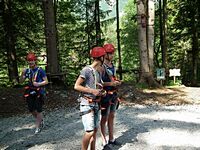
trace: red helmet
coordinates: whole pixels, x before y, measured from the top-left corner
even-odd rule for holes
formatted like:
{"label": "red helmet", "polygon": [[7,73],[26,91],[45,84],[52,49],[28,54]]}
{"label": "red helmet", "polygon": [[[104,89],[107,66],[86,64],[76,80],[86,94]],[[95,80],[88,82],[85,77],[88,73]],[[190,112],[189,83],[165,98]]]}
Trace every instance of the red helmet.
{"label": "red helmet", "polygon": [[113,44],[106,44],[103,46],[106,52],[109,53],[113,53],[115,50],[115,46],[114,48]]}
{"label": "red helmet", "polygon": [[29,61],[36,61],[37,59],[37,58],[34,53],[31,52],[27,54],[29,55],[26,56],[26,60]]}
{"label": "red helmet", "polygon": [[90,52],[90,56],[94,58],[97,58],[105,55],[106,53],[104,48],[102,47],[94,47]]}

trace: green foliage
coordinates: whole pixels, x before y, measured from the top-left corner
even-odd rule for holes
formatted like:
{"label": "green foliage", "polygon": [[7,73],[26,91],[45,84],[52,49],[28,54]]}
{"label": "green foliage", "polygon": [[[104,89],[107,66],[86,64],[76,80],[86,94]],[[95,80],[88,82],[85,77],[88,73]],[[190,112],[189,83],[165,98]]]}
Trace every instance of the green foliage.
{"label": "green foliage", "polygon": [[[61,70],[67,74],[65,82],[69,85],[73,84],[76,79],[79,72],[82,68],[84,66],[90,63],[90,61],[89,52],[92,46],[95,45],[96,41],[96,31],[94,11],[94,2],[96,1],[89,1],[86,5],[86,1],[76,0],[74,1],[67,1],[69,2],[64,1],[60,1],[58,4],[57,15],[58,25],[57,25],[59,41],[58,40],[59,46],[59,54]],[[103,18],[105,17],[105,13],[100,10],[100,17]],[[87,10],[87,16],[86,13],[86,8]]]}
{"label": "green foliage", "polygon": [[178,86],[182,85],[182,81],[180,79],[176,79],[175,84],[173,78],[172,80],[169,80],[168,84],[167,82],[167,86]]}
{"label": "green foliage", "polygon": [[135,86],[136,88],[141,89],[148,89],[149,87],[149,85],[145,83],[137,83]]}
{"label": "green foliage", "polygon": [[[169,60],[171,60],[169,66],[171,67],[176,66],[177,68],[181,68],[182,72],[183,80],[184,84],[188,84],[189,85],[194,78],[193,73],[194,68],[193,63],[198,60],[199,56],[199,52],[200,50],[198,45],[200,29],[199,18],[198,20],[199,14],[199,1],[188,1],[184,0],[182,1],[169,1],[168,6],[169,10],[170,8],[169,14],[169,18],[168,22],[170,26],[169,35],[171,37],[169,40]],[[198,77],[197,76],[198,82],[200,82],[200,78]],[[178,11],[174,9],[179,8]],[[200,69],[198,66],[197,71]]]}
{"label": "green foliage", "polygon": [[123,74],[123,82],[126,82],[137,83],[139,78],[137,74],[134,74],[131,70],[130,72],[124,73]]}
{"label": "green foliage", "polygon": [[[89,51],[87,48],[87,34],[85,33],[85,29],[86,23],[83,19],[85,8],[84,9],[84,5],[85,4],[80,1],[77,0],[72,2],[70,1],[59,1],[57,8],[57,21],[58,39],[58,43],[59,55],[61,71],[67,73],[67,77],[65,82],[69,83],[74,82],[75,78],[73,74],[78,70],[74,69],[69,69],[72,68],[76,68],[76,66],[80,66],[83,64],[87,64],[89,60],[85,59],[88,58]],[[79,7],[76,6],[78,5]]]}
{"label": "green foliage", "polygon": [[[137,36],[138,38],[137,29],[137,25],[135,17],[136,17],[136,9],[135,5],[134,0],[129,0],[124,9],[123,14],[123,15],[120,19],[120,36],[121,52],[122,66],[123,70],[128,70],[137,69],[139,66],[139,56],[138,41]],[[106,24],[104,23],[103,37],[104,37],[106,43],[112,43],[115,45],[116,49],[116,54],[114,60],[116,66],[118,66],[118,60],[117,43],[116,22],[116,18],[114,17],[115,18],[110,18],[106,20]],[[131,80],[136,81],[134,76],[130,73],[124,74],[124,77],[123,77],[125,81],[129,81]]]}
{"label": "green foliage", "polygon": [[[81,68],[90,63],[89,52],[90,48],[95,44],[96,37],[94,14],[94,1],[88,0],[87,8],[88,16],[86,16],[86,0],[60,0],[57,1],[55,10],[56,14],[57,35],[58,39],[57,44],[59,52],[59,58],[60,68],[63,73],[66,73],[66,82],[68,85],[72,85],[77,77]],[[195,11],[199,10],[199,1],[188,1],[184,0],[180,1],[169,0],[167,4],[167,28],[168,62],[168,68],[181,68],[182,79],[186,81],[190,80],[191,76],[192,60],[191,50],[194,49],[194,38],[192,34],[195,24],[197,36],[199,34],[200,30],[199,13]],[[46,50],[44,30],[44,18],[41,1],[31,0],[17,0],[12,2],[12,21],[13,25],[17,60],[19,71],[26,66],[25,57],[28,51],[35,51],[38,55],[45,54]],[[129,70],[130,72],[124,74],[124,81],[128,81],[137,82],[137,77],[130,70],[139,68],[139,57],[138,38],[136,18],[136,7],[135,0],[129,0],[123,12],[123,16],[120,17],[120,32],[122,64],[123,70]],[[113,6],[112,11],[100,8],[102,43],[108,42],[113,44],[117,47],[116,19],[115,6]],[[1,15],[0,18],[0,43],[0,69],[0,83],[2,85],[12,85],[13,83],[8,83],[8,72],[6,47],[5,38],[6,33],[3,26],[4,21]],[[161,66],[161,55],[160,42],[159,15],[157,10],[156,12],[155,25],[155,56],[157,59],[156,67]],[[115,65],[118,66],[118,54],[117,51],[114,60]],[[126,1],[120,1],[120,10]],[[198,79],[200,79],[200,68],[198,68]],[[137,85],[140,87],[146,87],[146,85]],[[196,50],[199,52],[199,45]],[[198,36],[196,41],[200,41]]]}
{"label": "green foliage", "polygon": [[136,6],[134,2],[134,0],[129,0],[126,6],[124,11],[124,15],[121,19],[121,31],[122,57],[122,62],[123,66],[122,66],[125,70],[136,69],[139,67],[139,57],[138,38],[137,28],[136,17]]}

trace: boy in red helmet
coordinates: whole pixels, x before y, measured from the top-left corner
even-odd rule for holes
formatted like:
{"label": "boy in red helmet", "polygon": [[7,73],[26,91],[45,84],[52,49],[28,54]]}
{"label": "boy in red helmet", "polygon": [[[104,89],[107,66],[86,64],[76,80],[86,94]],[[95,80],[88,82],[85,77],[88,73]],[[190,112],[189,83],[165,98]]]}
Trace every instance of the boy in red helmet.
{"label": "boy in red helmet", "polygon": [[83,150],[87,150],[89,145],[91,150],[95,150],[96,136],[97,131],[98,127],[99,117],[99,104],[98,104],[101,99],[102,94],[103,96],[101,83],[102,83],[100,72],[99,70],[103,64],[105,52],[105,49],[102,47],[95,47],[91,50],[90,54],[93,59],[93,61],[91,65],[86,66],[82,69],[78,78],[74,86],[74,89],[81,92],[82,94],[80,98],[79,97],[80,107],[80,111],[82,118],[82,122],[84,127],[85,133],[83,136],[81,149]]}
{"label": "boy in red helmet", "polygon": [[[114,138],[113,133],[114,127],[114,123],[115,111],[118,104],[117,96],[117,92],[116,87],[121,84],[121,81],[117,80],[116,79],[115,77],[116,73],[115,68],[112,62],[112,61],[114,57],[115,48],[114,47],[112,44],[106,44],[102,47],[104,47],[106,52],[104,63],[103,66],[103,72],[102,79],[104,83],[104,88],[106,91],[106,96],[102,98],[101,103],[102,110],[101,111],[101,119],[100,123],[101,127],[101,134],[103,142],[104,147],[107,147],[109,143],[110,144],[116,145],[120,145]],[[107,142],[106,135],[106,130],[105,132],[106,127],[106,123],[107,123],[108,128],[109,138]]]}
{"label": "boy in red helmet", "polygon": [[30,52],[27,56],[26,59],[28,63],[29,67],[29,68],[23,70],[20,78],[20,82],[24,82],[26,78],[27,80],[28,78],[28,84],[25,88],[25,92],[24,97],[27,103],[29,111],[30,111],[36,120],[35,123],[36,128],[35,130],[35,134],[39,133],[40,132],[44,122],[43,123],[42,111],[42,107],[44,103],[45,90],[44,87],[47,83],[48,85],[48,80],[45,71],[41,68],[36,65],[37,58],[34,53]]}

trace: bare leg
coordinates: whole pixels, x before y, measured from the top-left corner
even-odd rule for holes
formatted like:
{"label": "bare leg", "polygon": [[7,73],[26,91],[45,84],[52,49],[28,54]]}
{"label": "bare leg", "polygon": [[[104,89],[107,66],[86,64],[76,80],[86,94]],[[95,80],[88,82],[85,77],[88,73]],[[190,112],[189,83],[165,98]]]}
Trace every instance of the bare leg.
{"label": "bare leg", "polygon": [[103,145],[106,145],[107,144],[106,135],[106,123],[108,119],[108,117],[106,116],[102,116],[101,119],[100,123],[101,129],[101,134],[103,142]]}
{"label": "bare leg", "polygon": [[94,131],[90,131],[92,132],[85,132],[84,136],[83,134],[82,142],[82,146],[81,150],[87,150],[91,139],[94,133]]}
{"label": "bare leg", "polygon": [[36,128],[39,128],[42,121],[42,117],[43,119],[42,114],[43,113],[36,112],[37,115],[36,120]]}
{"label": "bare leg", "polygon": [[110,112],[108,120],[108,125],[109,137],[109,141],[112,141],[114,138],[113,134],[114,128],[114,122],[115,112]]}
{"label": "bare leg", "polygon": [[95,150],[96,138],[97,128],[95,128],[93,135],[90,140],[90,148],[91,150]]}

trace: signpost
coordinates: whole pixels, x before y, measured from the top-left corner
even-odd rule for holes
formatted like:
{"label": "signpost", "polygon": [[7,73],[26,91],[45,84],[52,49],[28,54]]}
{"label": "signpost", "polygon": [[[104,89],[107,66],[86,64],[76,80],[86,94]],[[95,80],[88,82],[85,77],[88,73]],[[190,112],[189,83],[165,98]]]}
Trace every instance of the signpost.
{"label": "signpost", "polygon": [[157,68],[156,70],[157,80],[160,81],[160,82],[162,86],[162,81],[165,80],[165,68]]}
{"label": "signpost", "polygon": [[173,76],[174,83],[175,85],[176,77],[177,76],[181,76],[180,71],[180,69],[169,69],[169,75],[170,77]]}

